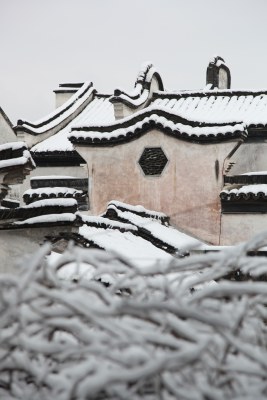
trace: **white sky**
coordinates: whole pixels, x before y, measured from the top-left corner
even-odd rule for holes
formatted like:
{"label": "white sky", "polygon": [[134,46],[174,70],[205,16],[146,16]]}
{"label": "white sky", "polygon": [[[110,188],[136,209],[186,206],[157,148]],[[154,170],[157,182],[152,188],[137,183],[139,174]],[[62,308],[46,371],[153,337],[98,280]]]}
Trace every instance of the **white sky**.
{"label": "white sky", "polygon": [[141,64],[145,61],[152,61],[162,77],[165,87],[172,89],[186,89],[202,88],[205,84],[206,68],[211,57],[215,54],[222,55],[231,71],[233,88],[267,88],[267,57],[266,53],[267,25],[266,21],[267,9],[267,0],[0,0],[0,105],[15,125],[18,118],[34,120],[45,115],[54,108],[54,91],[58,83],[92,81],[99,92],[111,93],[117,87],[132,88]]}

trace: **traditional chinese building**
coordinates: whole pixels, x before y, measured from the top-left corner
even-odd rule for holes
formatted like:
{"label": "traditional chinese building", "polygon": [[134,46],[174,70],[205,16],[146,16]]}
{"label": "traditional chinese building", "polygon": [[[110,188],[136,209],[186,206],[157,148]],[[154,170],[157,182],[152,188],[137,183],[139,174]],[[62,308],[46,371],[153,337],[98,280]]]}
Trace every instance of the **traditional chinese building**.
{"label": "traditional chinese building", "polygon": [[[80,190],[87,201],[88,214],[96,215],[104,212],[108,202],[114,199],[133,205],[141,204],[148,209],[157,210],[168,215],[172,224],[184,232],[214,244],[231,244],[245,240],[266,227],[267,217],[267,163],[266,159],[267,115],[267,90],[231,90],[231,78],[229,69],[222,58],[216,57],[208,64],[205,87],[200,90],[167,91],[159,74],[151,64],[145,65],[139,73],[132,94],[116,89],[112,95],[98,93],[91,84],[62,84],[56,91],[58,108],[52,113],[36,123],[19,121],[15,130],[19,139],[25,140],[37,165],[34,175],[36,187],[25,193],[25,200],[29,201],[34,196],[42,196],[42,180],[48,179],[47,186],[58,177],[57,182],[52,184],[55,192],[59,193],[58,187],[65,187],[60,181],[76,179],[77,185],[68,185],[74,190]],[[86,187],[78,187],[81,182],[87,182]],[[29,189],[29,181],[24,189]],[[82,208],[86,209],[84,201]]]}

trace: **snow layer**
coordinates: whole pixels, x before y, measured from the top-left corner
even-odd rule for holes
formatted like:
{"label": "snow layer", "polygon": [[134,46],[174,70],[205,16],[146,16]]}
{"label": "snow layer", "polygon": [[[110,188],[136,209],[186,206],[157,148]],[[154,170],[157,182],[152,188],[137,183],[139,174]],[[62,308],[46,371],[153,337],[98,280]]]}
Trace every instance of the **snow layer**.
{"label": "snow layer", "polygon": [[240,188],[237,188],[229,190],[224,190],[220,193],[233,194],[246,194],[251,193],[253,194],[264,193],[264,195],[267,195],[267,184],[256,184],[254,185],[245,185]]}
{"label": "snow layer", "polygon": [[[175,117],[188,118],[188,124],[180,122],[176,123],[171,120],[171,116],[166,117],[160,116],[156,113],[159,111],[170,111],[166,107],[156,106],[150,106],[145,109],[137,112],[129,117],[124,118],[119,121],[121,125],[131,121],[133,117],[140,116],[149,112],[154,112],[150,115],[145,117],[140,121],[131,124],[127,124],[127,126],[105,131],[98,131],[96,126],[84,126],[85,131],[81,125],[77,131],[74,126],[68,137],[80,138],[101,139],[107,139],[107,140],[121,136],[126,136],[129,132],[133,132],[137,129],[142,129],[144,125],[152,122],[157,124],[161,124],[164,128],[168,128],[173,131],[177,131],[185,134],[189,136],[199,136],[203,135],[206,136],[213,135],[211,136],[224,135],[229,133],[242,132],[246,131],[246,126],[240,122],[236,123],[233,115],[231,120],[226,123],[224,120],[224,125],[217,126],[194,126],[190,125],[190,121],[193,121],[192,116],[185,113],[178,112],[177,110],[172,110],[172,116]],[[111,122],[110,124],[101,126],[102,128],[106,126],[110,128],[112,124]],[[214,122],[218,124],[218,121]],[[116,121],[116,126],[118,122]]]}
{"label": "snow layer", "polygon": [[123,212],[117,209],[116,210],[118,217],[125,219],[140,228],[143,228],[151,232],[152,236],[174,247],[179,251],[184,251],[197,248],[204,244],[204,243],[188,235],[187,235],[172,227],[163,225],[157,220],[148,218],[144,218],[138,215],[134,214],[130,212]]}
{"label": "snow layer", "polygon": [[36,201],[22,208],[32,208],[43,207],[52,206],[71,207],[77,205],[77,201],[75,199],[69,198],[57,198],[53,199],[45,199]]}
{"label": "snow layer", "polygon": [[0,169],[3,168],[13,167],[27,164],[29,161],[34,167],[35,165],[35,164],[28,150],[24,150],[23,152],[23,156],[9,159],[4,160],[0,161]]}
{"label": "snow layer", "polygon": [[23,125],[29,129],[37,134],[45,133],[48,130],[53,128],[63,121],[68,117],[81,106],[84,102],[92,93],[94,89],[91,82],[85,82],[81,88],[66,102],[61,106],[56,109],[51,113],[43,118],[37,121],[33,124],[29,124],[27,121],[23,121]]}
{"label": "snow layer", "polygon": [[51,214],[34,217],[23,221],[14,222],[14,225],[25,225],[30,224],[30,225],[42,223],[47,223],[66,222],[71,222],[75,221],[76,217],[75,214],[69,213],[63,213],[61,214]]}
{"label": "snow layer", "polygon": [[156,218],[167,218],[167,215],[163,213],[155,211],[149,210],[145,208],[141,205],[132,205],[118,201],[114,200],[113,200],[109,202],[108,207],[112,205],[116,206],[114,207],[124,208],[124,209],[138,213],[143,213],[147,214]]}
{"label": "snow layer", "polygon": [[96,216],[90,216],[84,215],[80,213],[77,213],[81,218],[84,223],[88,225],[92,224],[103,225],[104,225],[113,229],[120,229],[133,231],[137,231],[137,229],[134,225],[112,220],[104,217]]}
{"label": "snow layer", "polygon": [[[267,94],[265,93],[253,95],[254,94],[246,94],[242,95],[242,91],[238,91],[236,95],[230,90],[214,90],[206,92],[207,96],[199,96],[197,92],[193,92],[188,96],[191,92],[186,92],[187,96],[183,97],[184,92],[180,92],[178,98],[168,98],[167,92],[165,98],[160,97],[153,100],[151,104],[155,106],[163,107],[170,112],[180,113],[186,118],[204,122],[219,123],[234,121],[241,121],[248,125],[253,124],[267,124]],[[222,92],[226,94],[216,96],[216,93]]]}
{"label": "snow layer", "polygon": [[87,239],[92,241],[101,247],[108,251],[116,252],[118,254],[132,260],[137,265],[142,267],[151,265],[157,261],[169,261],[173,258],[170,255],[156,247],[149,242],[141,238],[134,235],[130,232],[125,232],[123,233],[118,230],[97,228],[84,225],[79,229],[79,233]]}
{"label": "snow layer", "polygon": [[10,142],[0,145],[0,152],[8,149],[17,150],[21,148],[25,148],[26,146],[26,144],[24,142],[20,141],[16,142]]}
{"label": "snow layer", "polygon": [[31,151],[37,153],[41,152],[54,151],[73,151],[74,147],[73,146],[68,139],[68,135],[72,127],[89,124],[104,123],[114,121],[115,117],[114,116],[113,105],[109,102],[109,98],[97,97],[97,94],[95,97],[78,116],[71,121],[67,126],[57,133],[49,138],[32,147]]}
{"label": "snow layer", "polygon": [[252,176],[255,175],[267,175],[267,171],[259,171],[255,172],[249,172],[241,174],[242,175]]}

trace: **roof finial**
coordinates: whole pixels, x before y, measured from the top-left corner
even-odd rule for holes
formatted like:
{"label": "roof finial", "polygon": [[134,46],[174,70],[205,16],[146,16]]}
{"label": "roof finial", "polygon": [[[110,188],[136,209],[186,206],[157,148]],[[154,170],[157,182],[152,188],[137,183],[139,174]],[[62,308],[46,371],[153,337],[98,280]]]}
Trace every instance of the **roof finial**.
{"label": "roof finial", "polygon": [[211,89],[217,88],[220,89],[230,89],[231,83],[231,78],[230,71],[222,57],[215,55],[211,59],[207,68],[206,80],[206,84],[211,86]]}

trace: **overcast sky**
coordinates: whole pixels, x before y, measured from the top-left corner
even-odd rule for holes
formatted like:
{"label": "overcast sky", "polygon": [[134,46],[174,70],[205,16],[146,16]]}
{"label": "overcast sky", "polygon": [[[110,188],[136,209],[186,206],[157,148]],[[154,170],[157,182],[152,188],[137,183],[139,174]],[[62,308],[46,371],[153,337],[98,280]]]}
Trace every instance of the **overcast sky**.
{"label": "overcast sky", "polygon": [[145,61],[152,61],[162,77],[165,87],[171,89],[187,89],[202,88],[205,84],[206,68],[211,57],[216,54],[221,55],[225,60],[231,71],[233,88],[267,88],[267,25],[266,21],[267,9],[267,0],[0,0],[0,105],[15,125],[18,118],[33,121],[45,115],[54,108],[54,90],[59,83],[92,81],[99,92],[112,93],[115,88],[120,87],[127,89],[132,88],[141,65]]}

